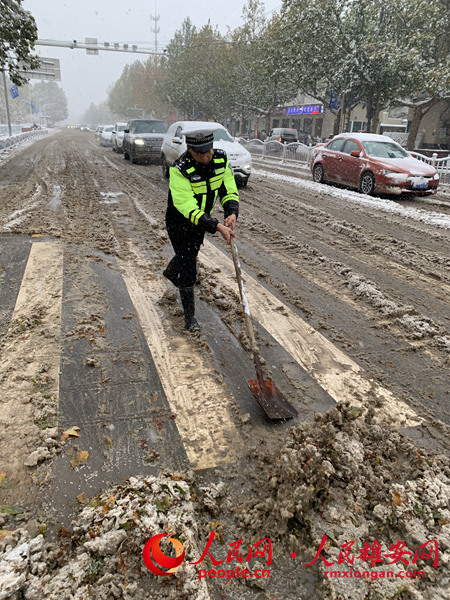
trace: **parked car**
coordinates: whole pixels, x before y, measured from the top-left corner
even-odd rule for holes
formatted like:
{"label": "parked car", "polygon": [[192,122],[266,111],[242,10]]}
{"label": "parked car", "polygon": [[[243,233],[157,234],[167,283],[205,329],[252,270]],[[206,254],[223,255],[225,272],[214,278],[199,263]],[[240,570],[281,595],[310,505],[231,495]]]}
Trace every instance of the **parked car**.
{"label": "parked car", "polygon": [[124,131],[127,127],[127,123],[123,122],[119,122],[114,125],[114,129],[111,136],[112,146],[113,151],[121,153],[123,150],[123,145]]}
{"label": "parked car", "polygon": [[133,119],[127,122],[127,126],[124,130],[123,147],[124,158],[133,163],[139,160],[151,161],[160,160],[161,156],[161,148],[163,141],[163,135],[167,130],[166,124],[162,120],[152,119]]}
{"label": "parked car", "polygon": [[111,146],[112,144],[112,132],[114,129],[114,125],[105,125],[100,135],[100,145],[103,146]]}
{"label": "parked car", "polygon": [[403,194],[418,195],[431,195],[437,192],[439,181],[439,176],[435,168],[415,158],[389,137],[377,134],[359,133],[346,133],[336,136],[324,144],[317,144],[313,149],[310,166],[314,181],[318,183],[325,182],[332,182],[355,188],[364,194],[379,193],[397,195]]}
{"label": "parked car", "polygon": [[177,158],[187,150],[186,140],[182,132],[184,128],[193,125],[209,127],[213,125],[218,128],[214,132],[214,138],[213,147],[222,149],[226,151],[228,156],[230,165],[237,183],[244,186],[246,185],[251,174],[252,162],[251,154],[238,142],[230,135],[226,128],[218,123],[190,121],[179,121],[172,124],[165,135],[161,151],[161,158],[163,174],[167,179],[169,176],[169,168]]}
{"label": "parked car", "polygon": [[264,141],[278,141],[282,143],[290,143],[299,141],[299,137],[298,130],[290,128],[273,128],[269,133],[268,138]]}

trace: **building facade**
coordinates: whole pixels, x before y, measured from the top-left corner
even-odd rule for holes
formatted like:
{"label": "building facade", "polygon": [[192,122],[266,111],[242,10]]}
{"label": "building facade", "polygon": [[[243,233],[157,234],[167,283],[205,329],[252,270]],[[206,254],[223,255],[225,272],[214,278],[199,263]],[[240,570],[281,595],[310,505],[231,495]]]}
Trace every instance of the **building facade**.
{"label": "building facade", "polygon": [[[266,131],[266,117],[253,115],[238,122],[238,128],[241,134],[250,137],[265,139],[272,129],[276,127],[291,128],[298,130],[300,143],[308,143],[322,141],[332,136],[334,130],[336,117],[330,108],[306,95],[299,94],[295,100],[285,106],[280,106],[271,114],[269,131]],[[438,103],[432,107],[422,119],[415,146],[417,148],[450,150],[450,99]],[[406,107],[396,107],[381,112],[377,133],[395,133],[399,140],[406,140],[411,125],[412,111]],[[345,118],[341,124],[340,131],[356,132],[365,131],[367,127],[366,107],[361,104],[346,113]]]}

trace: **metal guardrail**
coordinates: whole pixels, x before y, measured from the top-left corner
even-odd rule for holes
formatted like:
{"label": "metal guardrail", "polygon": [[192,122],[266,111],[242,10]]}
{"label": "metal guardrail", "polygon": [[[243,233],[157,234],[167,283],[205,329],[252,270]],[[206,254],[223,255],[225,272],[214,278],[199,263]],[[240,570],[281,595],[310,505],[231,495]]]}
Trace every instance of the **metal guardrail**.
{"label": "metal guardrail", "polygon": [[264,141],[257,139],[246,140],[242,138],[238,138],[239,141],[252,155],[259,156],[263,159],[268,158],[279,160],[281,164],[292,162],[309,164],[312,153],[312,147],[298,142],[286,143],[282,143],[276,140]]}
{"label": "metal guardrail", "polygon": [[40,130],[35,130],[27,132],[22,132],[14,134],[11,136],[0,136],[0,153],[7,149],[20,143],[28,139],[39,137],[48,134],[48,129],[42,129]]}
{"label": "metal guardrail", "polygon": [[413,157],[418,159],[430,165],[435,167],[439,174],[440,178],[440,185],[450,185],[450,154],[446,157],[438,158],[437,154],[435,153],[430,157],[419,153],[414,151],[410,153]]}

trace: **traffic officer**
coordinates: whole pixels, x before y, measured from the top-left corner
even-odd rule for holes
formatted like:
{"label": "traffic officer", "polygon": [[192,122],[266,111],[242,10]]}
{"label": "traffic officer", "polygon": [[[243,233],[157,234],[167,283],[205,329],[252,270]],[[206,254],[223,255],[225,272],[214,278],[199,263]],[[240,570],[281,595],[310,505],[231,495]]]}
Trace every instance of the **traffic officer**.
{"label": "traffic officer", "polygon": [[[166,214],[166,227],[175,255],[163,272],[163,276],[179,288],[185,319],[186,328],[190,331],[198,331],[200,327],[195,317],[194,285],[196,281],[196,259],[206,231],[212,234],[219,232],[229,245],[232,237],[236,237],[235,228],[239,210],[239,197],[235,180],[225,150],[213,148],[213,133],[218,127],[204,122],[186,126],[180,134],[186,137],[187,151],[178,158],[169,170],[170,176],[168,202]],[[215,204],[218,197],[224,209],[224,220],[223,225],[211,215]]]}

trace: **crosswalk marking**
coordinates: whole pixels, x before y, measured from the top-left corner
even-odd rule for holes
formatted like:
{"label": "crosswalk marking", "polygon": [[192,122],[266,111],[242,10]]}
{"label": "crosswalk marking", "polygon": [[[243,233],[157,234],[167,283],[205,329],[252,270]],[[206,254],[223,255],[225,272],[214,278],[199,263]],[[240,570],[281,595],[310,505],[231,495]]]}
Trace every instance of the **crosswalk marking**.
{"label": "crosswalk marking", "polygon": [[60,346],[62,299],[62,250],[59,242],[36,241],[32,245],[14,310],[1,352],[0,373],[2,409],[2,421],[8,424],[2,434],[0,441],[0,456],[9,457],[4,466],[19,482],[14,491],[14,495],[26,494],[29,487],[29,472],[24,467],[23,462],[31,451],[27,442],[33,441],[36,436],[36,429],[33,420],[37,408],[29,398],[38,397],[41,392],[51,399],[52,409],[57,415],[59,392],[59,378],[61,351]]}
{"label": "crosswalk marking", "polygon": [[[361,398],[381,398],[385,405],[379,410],[396,419],[399,426],[418,426],[422,421],[418,415],[403,402],[399,400],[389,391],[376,382],[367,378],[362,368],[317,331],[309,325],[248,274],[244,273],[245,288],[251,312],[254,317],[268,332],[319,384],[336,402],[348,400],[355,405],[362,405]],[[232,261],[209,241],[205,241],[205,249],[200,255],[200,260],[210,267],[222,269],[221,281],[226,287],[237,290],[236,279]]]}
{"label": "crosswalk marking", "polygon": [[144,285],[134,276],[131,267],[123,266],[123,275],[127,288],[136,310],[161,381],[171,408],[177,415],[176,423],[190,462],[195,470],[214,467],[221,463],[234,461],[242,444],[241,439],[234,425],[228,408],[234,401],[233,397],[223,384],[215,379],[211,364],[204,359],[201,354],[194,351],[192,343],[182,335],[171,335],[167,333],[167,325],[157,307],[159,302],[167,288],[165,281],[147,280]]}

